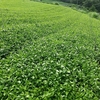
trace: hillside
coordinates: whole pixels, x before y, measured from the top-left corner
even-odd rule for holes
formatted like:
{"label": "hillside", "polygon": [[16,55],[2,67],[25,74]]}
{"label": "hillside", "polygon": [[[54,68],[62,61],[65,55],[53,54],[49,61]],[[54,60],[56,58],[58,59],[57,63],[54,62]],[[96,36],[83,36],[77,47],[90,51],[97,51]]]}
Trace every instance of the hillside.
{"label": "hillside", "polygon": [[1,0],[0,3],[0,100],[58,100],[100,100],[100,21],[95,19],[91,18],[87,15],[71,9],[72,8],[65,7],[58,5],[53,5],[41,3],[36,2],[27,0],[17,0],[16,2],[12,0],[6,1],[8,0]]}

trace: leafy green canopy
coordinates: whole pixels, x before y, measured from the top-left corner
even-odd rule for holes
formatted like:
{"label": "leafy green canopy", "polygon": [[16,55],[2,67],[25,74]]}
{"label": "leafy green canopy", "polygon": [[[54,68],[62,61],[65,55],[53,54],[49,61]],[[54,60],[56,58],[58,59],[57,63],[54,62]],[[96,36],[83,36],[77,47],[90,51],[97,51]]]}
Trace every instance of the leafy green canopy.
{"label": "leafy green canopy", "polygon": [[60,1],[64,1],[65,2],[77,4],[83,6],[87,7],[89,10],[96,11],[100,12],[100,0],[57,0]]}
{"label": "leafy green canopy", "polygon": [[31,2],[27,0],[17,2],[2,0],[0,2],[0,61],[0,100],[53,100],[99,100],[100,98],[100,21],[91,18],[86,15],[79,12],[75,11],[70,8],[66,8],[61,6],[54,6],[54,5]]}

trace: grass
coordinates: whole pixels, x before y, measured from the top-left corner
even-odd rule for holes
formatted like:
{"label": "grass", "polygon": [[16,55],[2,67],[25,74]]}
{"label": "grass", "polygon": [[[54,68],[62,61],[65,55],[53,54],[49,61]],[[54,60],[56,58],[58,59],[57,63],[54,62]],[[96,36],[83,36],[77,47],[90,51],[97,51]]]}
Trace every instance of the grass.
{"label": "grass", "polygon": [[22,1],[21,0],[14,2],[11,0],[9,2],[6,0],[1,0],[0,3],[0,61],[0,99],[3,100],[52,100],[50,99],[57,100],[100,100],[100,21],[93,18],[91,18],[87,15],[76,11],[68,7],[64,7],[55,5],[45,4],[26,0]]}

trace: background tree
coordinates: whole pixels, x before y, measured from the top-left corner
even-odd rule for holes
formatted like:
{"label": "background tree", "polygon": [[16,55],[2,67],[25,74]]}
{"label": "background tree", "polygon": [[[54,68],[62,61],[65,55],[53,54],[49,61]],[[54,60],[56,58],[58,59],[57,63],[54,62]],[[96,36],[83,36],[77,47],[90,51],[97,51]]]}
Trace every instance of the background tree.
{"label": "background tree", "polygon": [[69,3],[71,3],[83,6],[90,10],[95,11],[96,11],[100,12],[100,0],[59,0],[61,1]]}

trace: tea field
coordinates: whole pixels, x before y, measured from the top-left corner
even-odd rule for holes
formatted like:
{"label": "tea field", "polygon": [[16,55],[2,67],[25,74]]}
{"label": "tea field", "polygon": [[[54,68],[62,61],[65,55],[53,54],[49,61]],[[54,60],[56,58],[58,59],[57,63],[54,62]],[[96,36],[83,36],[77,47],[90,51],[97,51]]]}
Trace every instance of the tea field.
{"label": "tea field", "polygon": [[26,0],[19,0],[15,1],[11,0],[0,0],[0,100],[100,100],[100,21],[93,18],[91,18],[87,15],[71,9],[72,8],[64,7],[59,5],[55,5],[45,4],[37,2]]}

